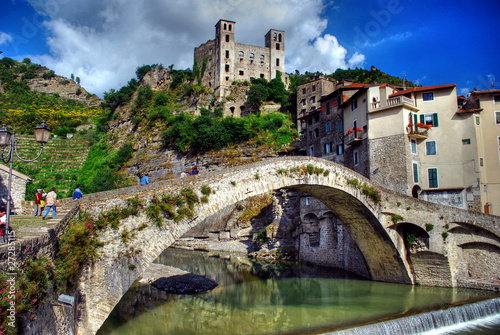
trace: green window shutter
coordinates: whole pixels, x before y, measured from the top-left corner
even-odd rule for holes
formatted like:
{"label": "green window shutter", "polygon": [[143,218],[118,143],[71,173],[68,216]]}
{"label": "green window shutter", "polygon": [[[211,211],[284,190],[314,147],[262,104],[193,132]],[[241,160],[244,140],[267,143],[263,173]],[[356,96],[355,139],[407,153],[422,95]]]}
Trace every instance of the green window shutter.
{"label": "green window shutter", "polygon": [[433,115],[433,125],[434,127],[438,127],[438,115],[439,114],[435,113]]}
{"label": "green window shutter", "polygon": [[417,114],[412,115],[414,116],[414,124],[418,123],[418,119]]}
{"label": "green window shutter", "polygon": [[420,123],[426,124],[425,123],[425,116],[424,115],[420,115]]}

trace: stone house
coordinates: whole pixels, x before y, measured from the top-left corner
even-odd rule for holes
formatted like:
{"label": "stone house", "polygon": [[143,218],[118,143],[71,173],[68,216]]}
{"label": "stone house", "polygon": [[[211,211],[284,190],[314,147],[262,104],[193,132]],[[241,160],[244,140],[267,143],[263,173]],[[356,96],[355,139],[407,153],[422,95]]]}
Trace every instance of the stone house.
{"label": "stone house", "polygon": [[457,103],[456,88],[454,84],[422,87],[417,87],[402,91],[388,84],[354,84],[339,88],[331,94],[321,99],[321,106],[319,110],[309,113],[310,117],[304,119],[308,130],[304,132],[302,151],[307,155],[325,158],[340,163],[382,185],[395,191],[434,202],[466,209],[479,210],[478,177],[479,164],[476,146],[470,145],[470,140],[475,137],[474,120],[469,113],[459,111]]}
{"label": "stone house", "polygon": [[[11,212],[17,213],[21,213],[23,209],[22,207],[22,203],[25,199],[26,187],[26,183],[31,180],[31,178],[23,174],[13,170],[12,175],[11,193],[12,199],[11,208]],[[0,164],[0,202],[5,205],[7,204],[8,196],[9,167],[4,165]]]}
{"label": "stone house", "polygon": [[475,89],[469,94],[468,99],[464,97],[459,97],[459,111],[456,113],[463,118],[467,118],[471,127],[470,136],[462,139],[464,148],[467,148],[470,152],[470,159],[474,159],[474,167],[478,169],[479,173],[479,187],[474,189],[474,198],[480,198],[480,206],[479,210],[489,214],[500,215],[500,90],[484,90],[480,91]]}
{"label": "stone house", "polygon": [[[265,35],[265,47],[236,43],[235,40],[236,22],[220,19],[215,26],[215,39],[207,41],[194,49],[194,61],[199,65],[201,73],[201,84],[214,91],[215,97],[221,99],[231,95],[231,87],[233,82],[240,82],[249,81],[253,78],[263,78],[269,81],[275,78],[279,70],[283,75],[285,86],[288,86],[288,81],[285,75],[285,36],[284,31],[272,29]],[[239,116],[244,112],[245,107],[242,101],[228,99],[225,115]]]}

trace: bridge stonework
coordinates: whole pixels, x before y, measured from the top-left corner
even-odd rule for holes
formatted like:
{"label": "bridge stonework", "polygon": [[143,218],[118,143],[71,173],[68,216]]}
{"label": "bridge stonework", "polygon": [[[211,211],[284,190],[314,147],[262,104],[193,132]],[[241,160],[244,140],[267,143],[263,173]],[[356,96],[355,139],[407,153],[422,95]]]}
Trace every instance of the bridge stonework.
{"label": "bridge stonework", "polygon": [[[278,189],[296,189],[307,193],[321,200],[341,219],[365,258],[371,279],[379,281],[440,286],[456,286],[457,279],[470,275],[471,265],[487,255],[489,259],[480,260],[483,264],[481,269],[471,269],[478,272],[487,268],[497,271],[499,263],[500,237],[499,217],[469,212],[422,201],[393,192],[373,184],[366,178],[338,164],[312,157],[289,157],[267,160],[226,170],[218,173],[202,173],[195,177],[183,178],[88,195],[82,199],[81,208],[94,214],[111,209],[116,206],[126,207],[126,199],[137,196],[147,202],[155,195],[166,193],[176,193],[185,187],[190,187],[201,196],[200,188],[207,184],[215,193],[210,195],[208,203],[196,204],[194,217],[178,222],[169,221],[162,227],[158,227],[149,220],[142,210],[139,215],[122,220],[118,229],[109,229],[102,233],[100,238],[106,244],[102,247],[100,258],[83,271],[79,289],[77,334],[95,334],[119,300],[132,284],[161,253],[191,228],[225,207],[252,196],[268,193]],[[412,225],[428,234],[428,247],[420,252],[410,253],[400,230],[401,225]],[[382,197],[380,203],[376,203],[359,188],[346,181],[355,179],[377,189]],[[309,165],[329,171],[328,175],[290,172]],[[126,230],[133,233],[133,237],[125,244],[120,235]],[[396,213],[402,219],[396,224],[392,221]],[[144,223],[148,224],[147,228],[138,230]],[[428,224],[433,224],[433,229],[429,231]],[[446,232],[449,236],[445,239],[442,234]]]}

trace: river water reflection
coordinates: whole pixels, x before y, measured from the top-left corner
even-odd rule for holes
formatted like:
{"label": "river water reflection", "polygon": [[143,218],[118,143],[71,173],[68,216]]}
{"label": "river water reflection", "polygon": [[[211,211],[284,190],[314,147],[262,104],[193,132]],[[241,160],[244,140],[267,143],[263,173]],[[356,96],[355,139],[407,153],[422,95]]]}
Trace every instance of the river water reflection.
{"label": "river water reflection", "polygon": [[208,277],[219,283],[219,287],[208,293],[193,295],[170,295],[146,285],[135,283],[115,308],[98,333],[118,335],[125,334],[215,334],[219,335],[240,334],[302,334],[323,330],[325,331],[405,314],[423,311],[466,301],[474,301],[488,297],[489,292],[474,290],[425,287],[375,282],[362,279],[346,272],[313,266],[280,264],[272,266],[268,264],[255,262],[243,256],[212,257],[206,252],[168,248],[159,258],[158,262]]}

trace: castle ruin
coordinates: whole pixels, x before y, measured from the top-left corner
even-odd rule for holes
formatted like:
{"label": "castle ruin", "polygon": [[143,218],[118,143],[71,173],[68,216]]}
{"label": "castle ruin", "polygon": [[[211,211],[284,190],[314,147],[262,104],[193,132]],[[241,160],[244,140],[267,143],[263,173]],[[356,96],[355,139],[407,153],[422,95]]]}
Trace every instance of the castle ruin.
{"label": "castle ruin", "polygon": [[[194,53],[194,58],[201,70],[201,84],[214,91],[215,97],[224,98],[231,94],[230,87],[234,81],[242,82],[246,80],[249,81],[254,78],[263,78],[269,81],[275,78],[277,71],[284,73],[285,69],[285,52],[284,31],[272,29],[265,35],[265,47],[235,43],[235,22],[221,19],[215,26],[215,38],[195,48]],[[244,106],[230,106],[231,114],[235,116],[240,116]]]}

